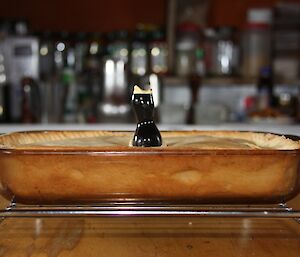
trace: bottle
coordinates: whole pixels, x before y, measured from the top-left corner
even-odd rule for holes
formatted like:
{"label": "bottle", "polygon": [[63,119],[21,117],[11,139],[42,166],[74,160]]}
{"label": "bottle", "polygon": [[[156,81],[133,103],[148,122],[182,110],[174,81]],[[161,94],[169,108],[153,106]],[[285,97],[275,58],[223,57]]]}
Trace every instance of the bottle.
{"label": "bottle", "polygon": [[[5,82],[3,83],[0,82],[0,123],[6,123],[10,122],[9,115],[9,85],[6,83]],[[0,80],[4,79],[0,77]]]}
{"label": "bottle", "polygon": [[273,86],[273,78],[272,69],[269,67],[265,67],[261,69],[259,78],[257,86],[257,93],[256,106],[258,111],[261,111],[274,107]]}
{"label": "bottle", "polygon": [[42,99],[41,102],[42,104],[41,109],[42,107],[41,122],[44,123],[48,123],[52,121],[53,113],[53,103],[52,105],[53,97],[53,92],[52,81],[54,73],[54,43],[52,40],[52,32],[47,31],[36,34],[38,35],[40,41],[39,44],[39,73],[40,81],[39,79],[40,91]]}
{"label": "bottle", "polygon": [[271,9],[256,8],[248,10],[247,17],[247,24],[243,34],[243,75],[246,77],[255,77],[258,75],[261,68],[271,65],[271,34],[272,14]]}
{"label": "bottle", "polygon": [[205,75],[209,76],[213,76],[217,74],[217,34],[215,29],[213,28],[208,28],[204,30],[204,38],[205,36],[204,43],[204,59],[205,71]]}
{"label": "bottle", "polygon": [[167,60],[168,52],[167,45],[165,37],[165,33],[161,29],[157,29],[152,32],[152,34],[151,39],[149,43],[150,61],[150,71],[156,74],[166,74],[168,71]]}
{"label": "bottle", "polygon": [[235,28],[231,27],[227,27],[226,26],[218,28],[217,33],[216,58],[215,62],[216,64],[216,71],[217,71],[216,75],[221,75],[219,76],[228,75],[235,75],[237,74],[238,64],[238,58],[239,60],[238,53],[238,49],[235,38]]}
{"label": "bottle", "polygon": [[0,40],[3,40],[8,37],[8,36],[13,34],[13,24],[12,20],[11,20],[7,18],[3,19],[0,19]]}
{"label": "bottle", "polygon": [[128,122],[129,114],[130,110],[129,101],[129,90],[127,76],[127,72],[125,63],[121,60],[115,60],[111,58],[107,57],[104,59],[103,72],[103,86],[101,96],[101,102],[98,106],[99,113],[99,117],[98,117],[101,122],[118,122],[116,123]]}
{"label": "bottle", "polygon": [[68,39],[68,33],[66,32],[61,32],[61,33],[54,35],[55,42],[54,47],[54,59],[55,71],[58,73],[60,73],[64,66],[66,65],[67,61],[69,44]]}
{"label": "bottle", "polygon": [[9,116],[9,104],[10,106],[9,100],[10,96],[9,95],[9,85],[7,81],[5,66],[4,61],[4,56],[0,50],[0,123],[6,123],[10,121]]}
{"label": "bottle", "polygon": [[84,64],[85,56],[86,58],[89,48],[89,46],[86,34],[87,33],[81,32],[77,33],[76,32],[74,45],[75,51],[75,70],[77,74],[81,74],[83,72]]}
{"label": "bottle", "polygon": [[200,40],[200,28],[198,25],[191,23],[183,23],[178,26],[177,30],[176,53],[176,73],[178,76],[185,77],[190,75],[194,73],[196,65],[196,49],[198,48]]}
{"label": "bottle", "polygon": [[77,96],[77,87],[75,78],[75,74],[73,69],[69,67],[65,67],[62,72],[61,77],[61,83],[60,85],[62,89],[62,96],[61,101],[63,109],[62,112],[62,121],[66,123],[75,123],[77,120],[77,107],[78,103]]}
{"label": "bottle", "polygon": [[202,77],[204,76],[206,72],[205,65],[204,53],[204,49],[200,47],[197,47],[195,55],[196,55],[195,72],[198,76]]}
{"label": "bottle", "polygon": [[22,96],[22,122],[25,123],[36,123],[40,122],[41,118],[41,110],[40,93],[38,85],[31,77],[25,77],[21,80]]}
{"label": "bottle", "polygon": [[90,38],[89,41],[85,58],[85,64],[83,68],[83,72],[77,74],[77,78],[78,96],[78,116],[77,118],[80,123],[95,123],[97,120],[97,105],[100,99],[101,91],[101,72],[101,62],[103,57],[104,49],[104,44],[103,37],[98,33],[93,33]]}
{"label": "bottle", "polygon": [[66,123],[73,123],[77,122],[77,108],[78,104],[77,97],[77,85],[75,69],[76,60],[75,57],[75,48],[74,39],[71,34],[67,33],[62,33],[62,41],[61,43],[65,44],[65,48],[62,52],[63,56],[63,66],[59,73],[60,81],[59,87],[60,87],[62,97],[61,105],[62,103],[62,121]]}
{"label": "bottle", "polygon": [[139,77],[143,76],[147,73],[148,69],[148,53],[147,40],[147,36],[148,36],[146,31],[142,29],[139,29],[135,31],[133,40],[131,45],[132,45],[131,53],[130,57],[130,69],[132,74]]}
{"label": "bottle", "polygon": [[300,122],[300,87],[298,90],[297,101],[297,105],[296,116],[296,120],[299,124]]}
{"label": "bottle", "polygon": [[127,64],[129,59],[129,35],[128,31],[124,30],[120,30],[109,34],[108,36],[108,40],[109,42],[107,48],[108,53],[108,57],[114,59],[112,60],[118,61],[120,60]]}
{"label": "bottle", "polygon": [[89,38],[88,47],[85,58],[84,67],[84,72],[91,73],[98,73],[101,67],[100,61],[103,54],[104,48],[104,43],[101,34],[97,33],[92,33]]}
{"label": "bottle", "polygon": [[41,80],[45,81],[49,79],[53,76],[54,70],[54,46],[52,40],[52,36],[51,32],[47,31],[39,34],[40,41],[39,46],[39,72]]}

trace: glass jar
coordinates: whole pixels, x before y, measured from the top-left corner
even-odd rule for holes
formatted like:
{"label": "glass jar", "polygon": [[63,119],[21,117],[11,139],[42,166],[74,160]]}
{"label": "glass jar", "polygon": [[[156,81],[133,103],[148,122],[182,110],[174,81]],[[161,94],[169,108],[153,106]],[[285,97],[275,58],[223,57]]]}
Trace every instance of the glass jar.
{"label": "glass jar", "polygon": [[179,76],[187,76],[191,74],[195,71],[196,61],[196,50],[198,46],[200,39],[200,29],[198,25],[191,23],[183,23],[178,28],[177,34],[176,53],[176,74]]}
{"label": "glass jar", "polygon": [[242,45],[243,49],[243,75],[246,77],[257,77],[261,68],[263,67],[270,66],[271,62],[271,24],[272,14],[270,9],[250,9],[248,12],[248,23],[243,34],[243,41]]}
{"label": "glass jar", "polygon": [[215,65],[216,63],[215,70],[216,74],[214,75],[233,75],[237,74],[239,55],[238,44],[236,43],[235,36],[235,32],[234,28],[230,27],[220,27],[217,31],[217,36],[215,60]]}

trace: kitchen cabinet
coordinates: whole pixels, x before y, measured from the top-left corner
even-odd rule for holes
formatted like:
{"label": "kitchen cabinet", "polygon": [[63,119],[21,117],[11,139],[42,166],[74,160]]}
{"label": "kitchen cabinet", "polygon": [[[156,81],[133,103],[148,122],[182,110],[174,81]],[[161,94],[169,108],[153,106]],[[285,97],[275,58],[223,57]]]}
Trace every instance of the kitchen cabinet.
{"label": "kitchen cabinet", "polygon": [[77,32],[81,31],[88,32],[110,32],[114,30],[126,29],[133,30],[138,23],[155,24],[159,25],[164,24],[165,18],[165,13],[166,1],[162,0],[141,1],[137,0],[113,0],[109,1],[87,0],[86,1],[80,0],[76,1],[72,0],[66,0],[62,1],[56,0],[49,1],[27,0],[13,0],[9,1],[1,1],[0,18],[14,18],[18,17],[28,20],[31,26],[34,31],[64,31]]}

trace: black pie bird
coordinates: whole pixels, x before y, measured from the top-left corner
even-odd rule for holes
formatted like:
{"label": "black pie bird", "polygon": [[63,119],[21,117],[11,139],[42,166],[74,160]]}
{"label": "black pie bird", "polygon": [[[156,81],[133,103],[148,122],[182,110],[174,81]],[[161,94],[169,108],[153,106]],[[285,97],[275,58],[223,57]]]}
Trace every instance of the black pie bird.
{"label": "black pie bird", "polygon": [[152,93],[152,90],[143,90],[135,85],[134,90],[132,97],[132,105],[136,115],[138,121],[136,129],[132,143],[133,146],[144,147],[156,147],[162,145],[162,139],[159,131],[155,124],[153,119],[154,111],[154,105]]}

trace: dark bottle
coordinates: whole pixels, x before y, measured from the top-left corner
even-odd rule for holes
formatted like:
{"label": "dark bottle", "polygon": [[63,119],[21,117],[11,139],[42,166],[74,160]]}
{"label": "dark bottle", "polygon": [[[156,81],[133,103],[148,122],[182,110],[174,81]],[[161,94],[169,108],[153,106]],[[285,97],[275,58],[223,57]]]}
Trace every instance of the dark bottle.
{"label": "dark bottle", "polygon": [[75,70],[76,74],[80,74],[83,73],[84,66],[84,62],[90,47],[86,33],[82,32],[81,32],[74,34],[74,40],[73,45],[74,43],[75,61]]}
{"label": "dark bottle", "polygon": [[273,85],[273,78],[272,69],[269,67],[265,67],[261,69],[259,78],[257,86],[257,99],[256,103],[257,107],[257,110],[264,110],[268,108],[274,107]]}
{"label": "dark bottle", "polygon": [[129,35],[128,31],[124,30],[120,30],[111,33],[108,35],[108,39],[107,50],[108,57],[116,61],[122,61],[126,64],[128,63],[129,57]]}
{"label": "dark bottle", "polygon": [[10,97],[9,93],[10,91],[10,86],[7,81],[6,71],[5,67],[4,56],[2,52],[0,52],[0,122],[2,123],[6,123],[10,121],[9,114],[9,109],[10,101],[9,103]]}
{"label": "dark bottle", "polygon": [[189,77],[189,85],[191,97],[191,101],[189,109],[187,116],[187,121],[186,119],[187,124],[194,124],[195,122],[195,107],[198,102],[199,90],[200,90],[202,78],[199,75],[195,74],[191,74]]}
{"label": "dark bottle", "polygon": [[296,115],[296,120],[299,124],[300,122],[300,90],[299,90],[297,98],[297,102]]}
{"label": "dark bottle", "polygon": [[38,85],[32,78],[28,77],[24,77],[21,81],[22,91],[22,122],[25,123],[36,123],[40,122],[41,118],[41,109],[40,94],[39,90]]}
{"label": "dark bottle", "polygon": [[13,26],[13,33],[16,35],[20,36],[24,36],[30,34],[29,31],[29,24],[27,20],[22,19],[18,19],[14,21]]}
{"label": "dark bottle", "polygon": [[93,33],[88,36],[88,42],[86,54],[83,68],[85,73],[99,73],[99,72],[101,68],[101,58],[103,57],[104,49],[104,45],[103,36],[99,33]]}
{"label": "dark bottle", "polygon": [[74,123],[76,122],[77,112],[77,107],[78,103],[77,96],[78,98],[77,91],[77,87],[74,69],[71,67],[66,66],[62,71],[60,84],[62,92],[61,99],[62,108],[61,111],[62,116],[60,118],[63,122],[70,123]]}
{"label": "dark bottle", "polygon": [[47,31],[48,32],[43,32],[38,34],[39,38],[40,38],[39,49],[39,68],[40,76],[41,80],[45,81],[50,80],[53,75],[54,71],[54,45],[52,40],[52,36],[51,32]]}
{"label": "dark bottle", "polygon": [[53,37],[54,37],[55,44],[54,45],[54,61],[55,71],[58,73],[60,73],[64,66],[66,66],[68,62],[69,39],[69,33],[65,32],[61,32],[59,33],[55,33]]}
{"label": "dark bottle", "polygon": [[168,71],[167,60],[168,52],[166,39],[164,31],[161,29],[157,29],[153,31],[152,30],[151,39],[149,43],[150,63],[150,68],[151,72],[158,74],[166,74]]}
{"label": "dark bottle", "polygon": [[138,121],[137,126],[132,143],[133,146],[144,147],[154,147],[162,145],[162,139],[160,133],[153,120],[154,112],[154,104],[152,95],[151,91],[144,91],[139,88],[136,85],[134,91],[132,98],[132,104]]}
{"label": "dark bottle", "polygon": [[76,79],[77,79],[78,99],[78,116],[77,118],[80,123],[94,123],[97,121],[97,117],[98,113],[97,106],[100,100],[101,94],[102,85],[101,81],[102,77],[102,70],[101,72],[102,64],[102,60],[104,53],[104,40],[103,36],[99,33],[93,33],[87,36],[87,40],[84,63],[83,68],[81,73],[77,74]]}
{"label": "dark bottle", "polygon": [[131,44],[132,45],[130,63],[131,68],[130,69],[132,74],[136,76],[143,76],[147,73],[148,69],[148,61],[149,63],[148,56],[148,49],[147,42],[148,36],[146,31],[142,29],[139,29],[135,31],[133,40]]}
{"label": "dark bottle", "polygon": [[10,122],[9,115],[9,84],[5,83],[0,83],[0,123],[6,123]]}

